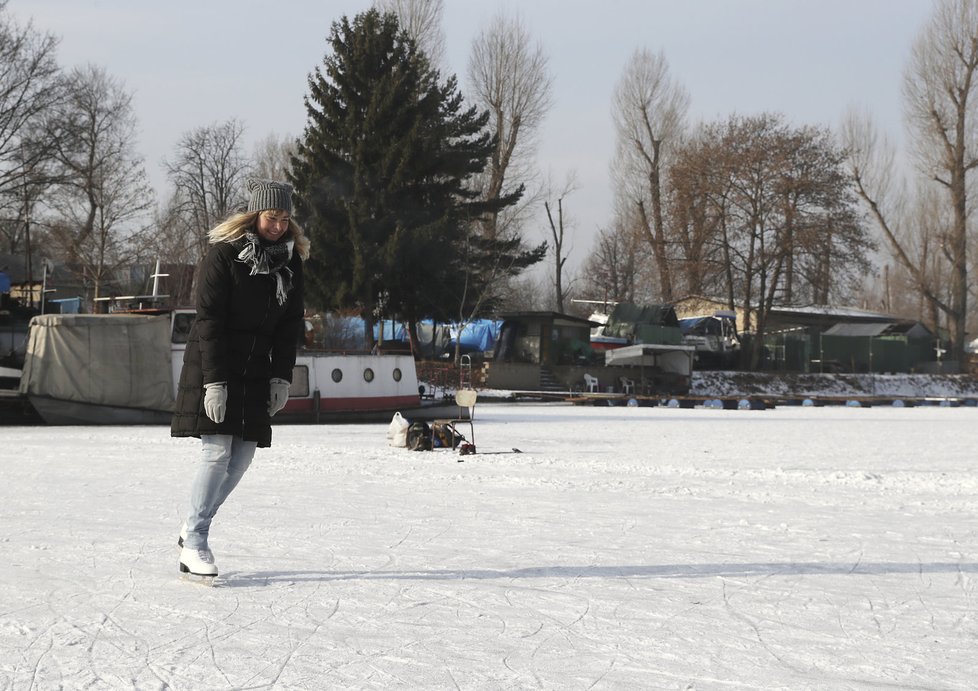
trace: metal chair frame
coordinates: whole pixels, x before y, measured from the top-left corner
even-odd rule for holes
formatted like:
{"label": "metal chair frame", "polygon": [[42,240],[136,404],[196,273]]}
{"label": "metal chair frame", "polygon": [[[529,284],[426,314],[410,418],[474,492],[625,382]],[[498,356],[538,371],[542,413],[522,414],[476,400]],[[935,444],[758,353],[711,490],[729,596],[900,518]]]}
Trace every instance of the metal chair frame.
{"label": "metal chair frame", "polygon": [[[456,392],[455,401],[459,408],[458,415],[453,419],[446,421],[452,431],[452,450],[456,448],[456,438],[458,434],[456,426],[462,423],[467,423],[470,431],[470,437],[466,439],[470,444],[475,445],[474,436],[474,412],[478,394],[474,389],[460,389]],[[463,417],[463,415],[467,410],[467,416]]]}

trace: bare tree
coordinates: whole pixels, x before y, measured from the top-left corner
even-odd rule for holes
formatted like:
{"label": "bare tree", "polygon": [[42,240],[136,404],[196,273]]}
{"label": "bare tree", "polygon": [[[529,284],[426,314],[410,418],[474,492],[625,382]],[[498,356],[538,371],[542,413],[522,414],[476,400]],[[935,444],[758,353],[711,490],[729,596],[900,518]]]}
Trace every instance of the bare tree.
{"label": "bare tree", "polygon": [[62,82],[56,59],[57,38],[50,34],[37,31],[32,24],[18,25],[7,13],[8,0],[0,0],[0,213],[4,218],[0,230],[6,248],[11,252],[25,251],[28,281],[32,280],[30,227],[34,204],[50,182],[50,174],[46,168],[50,153],[50,139],[44,135],[47,119],[61,95]]}
{"label": "bare tree", "polygon": [[733,306],[733,297],[729,290],[732,285],[729,275],[730,266],[728,248],[723,239],[723,221],[725,217],[730,193],[730,180],[724,177],[715,159],[717,152],[702,129],[688,135],[679,146],[669,169],[670,184],[666,196],[671,229],[670,235],[678,255],[675,260],[678,271],[673,278],[673,288],[678,294],[726,297],[729,304]]}
{"label": "bare tree", "polygon": [[[21,254],[25,257],[28,282],[33,281],[32,270],[33,246],[35,241],[37,208],[40,200],[51,184],[52,176],[45,160],[41,160],[31,167],[22,169],[22,177],[15,189],[8,189],[6,194],[0,197],[3,201],[0,223],[0,237],[3,241],[0,251],[14,255]],[[33,292],[29,292],[29,301],[33,307]]]}
{"label": "bare tree", "polygon": [[174,158],[163,162],[188,224],[196,232],[197,246],[196,260],[203,256],[207,246],[207,231],[233,210],[243,198],[243,187],[251,168],[241,150],[244,127],[240,121],[232,119],[225,122],[197,128],[184,134],[177,144]]}
{"label": "bare tree", "polygon": [[257,143],[254,151],[252,169],[253,174],[264,179],[285,180],[291,167],[291,159],[297,149],[295,139],[287,136],[278,136],[273,133]]}
{"label": "bare tree", "polygon": [[685,89],[670,76],[667,60],[662,52],[654,54],[646,48],[635,51],[617,84],[613,98],[612,110],[617,136],[617,154],[613,172],[617,194],[624,196],[646,231],[659,276],[661,299],[670,303],[674,298],[674,281],[669,263],[669,244],[663,210],[663,175],[669,155],[669,148],[675,146],[682,136],[689,97]]}
{"label": "bare tree", "polygon": [[[851,151],[851,170],[857,189],[883,233],[897,261],[908,271],[922,296],[945,318],[951,334],[953,356],[960,362],[964,356],[969,304],[969,221],[972,171],[978,166],[978,124],[974,92],[978,87],[978,0],[939,0],[929,21],[916,40],[904,79],[904,98],[915,163],[923,185],[934,185],[941,191],[947,211],[947,223],[930,242],[918,243],[916,252],[907,232],[901,229],[901,219],[887,196],[891,192],[888,171],[880,168],[891,156],[879,150],[879,139],[867,117],[849,116],[845,128],[847,143]],[[934,263],[937,257],[949,270],[939,272],[941,283],[935,283]],[[925,246],[930,250],[925,257],[918,251]],[[946,296],[940,285],[950,287]]]}
{"label": "bare tree", "polygon": [[153,232],[144,238],[143,244],[147,252],[154,258],[161,258],[161,270],[168,275],[165,285],[172,304],[179,305],[193,304],[193,290],[194,268],[199,260],[199,230],[191,224],[186,213],[186,206],[175,190],[171,190],[170,196],[162,201],[157,207],[152,224]]}
{"label": "bare tree", "polygon": [[502,299],[508,310],[517,312],[536,311],[545,311],[551,309],[552,303],[549,293],[551,286],[545,277],[524,276],[508,282],[503,288],[504,292]]}
{"label": "bare tree", "polygon": [[177,304],[187,304],[192,300],[194,275],[185,268],[196,265],[206,247],[206,233],[214,223],[234,209],[245,176],[250,174],[267,179],[286,180],[296,143],[290,137],[271,134],[256,144],[250,162],[245,162],[240,151],[243,127],[233,120],[225,123],[195,130],[183,136],[178,149],[179,164],[167,164],[174,187],[158,209],[154,224],[156,231],[147,241],[158,256],[167,258],[168,292]]}
{"label": "bare tree", "polygon": [[[568,240],[567,233],[571,226],[569,218],[565,218],[564,207],[563,203],[564,199],[575,191],[576,185],[575,177],[572,173],[567,179],[563,187],[556,195],[556,218],[549,198],[544,201],[544,205],[547,217],[551,240],[550,249],[554,264],[553,282],[554,302],[557,312],[565,313],[565,299],[569,293],[570,283],[565,287],[564,282],[568,248],[567,244]],[[553,197],[552,192],[548,197]]]}
{"label": "bare tree", "polygon": [[19,27],[7,14],[7,0],[0,0],[0,191],[6,191],[12,186],[16,186],[23,176],[25,168],[29,168],[35,160],[25,154],[35,153],[38,158],[47,154],[43,148],[31,148],[27,144],[36,144],[29,135],[36,124],[57,101],[60,95],[60,72],[56,60],[57,39],[51,34],[37,32],[31,23]]}
{"label": "bare tree", "polygon": [[757,367],[769,314],[774,306],[828,302],[830,296],[838,296],[869,270],[867,255],[874,248],[855,212],[855,201],[843,165],[844,155],[825,129],[813,127],[790,128],[779,115],[764,114],[751,117],[732,117],[726,122],[703,127],[683,150],[683,160],[672,177],[676,204],[692,203],[674,219],[693,218],[692,226],[706,235],[695,238],[695,251],[685,249],[686,235],[676,232],[678,250],[691,252],[685,258],[705,263],[697,270],[702,280],[721,288],[731,308],[738,304],[743,311],[745,328],[755,333],[748,351],[750,367]]}
{"label": "bare tree", "polygon": [[432,66],[438,69],[445,61],[446,48],[442,20],[444,9],[444,0],[374,0],[374,8],[383,13],[392,13],[397,16],[399,25],[425,54]]}
{"label": "bare tree", "polygon": [[645,263],[648,245],[635,227],[629,227],[620,223],[609,229],[600,229],[593,248],[584,265],[585,293],[590,299],[602,299],[609,303],[626,302],[636,302],[640,296],[639,290],[641,271],[640,267]]}
{"label": "bare tree", "polygon": [[74,69],[68,77],[66,95],[58,107],[58,126],[62,135],[57,141],[56,160],[63,169],[62,180],[48,201],[56,216],[52,224],[52,237],[66,261],[79,264],[86,282],[92,285],[94,298],[99,299],[104,284],[120,266],[138,261],[140,247],[127,241],[144,228],[154,201],[141,158],[136,152],[136,120],[129,93],[123,83],[109,76],[103,68],[89,65]]}
{"label": "bare tree", "polygon": [[[867,286],[864,292],[872,299],[877,299],[881,309],[889,313],[915,316],[926,324],[936,327],[942,323],[937,303],[950,301],[950,266],[940,250],[941,235],[950,224],[949,219],[950,211],[939,189],[932,185],[918,190],[916,196],[899,205],[898,219],[901,242],[907,253],[913,260],[914,272],[909,271],[898,259],[883,266],[883,281]],[[921,280],[927,290],[938,297],[938,302],[927,299],[920,287]]]}
{"label": "bare tree", "polygon": [[[534,177],[533,158],[538,132],[552,103],[552,79],[546,54],[539,43],[533,44],[529,32],[520,19],[498,14],[473,43],[468,69],[469,81],[477,106],[490,112],[490,126],[497,138],[496,148],[481,181],[483,195],[486,200],[496,200],[528,185]],[[494,215],[487,219],[484,225],[484,234],[492,238],[518,233],[522,215],[527,208],[524,203],[511,217],[502,219]]]}

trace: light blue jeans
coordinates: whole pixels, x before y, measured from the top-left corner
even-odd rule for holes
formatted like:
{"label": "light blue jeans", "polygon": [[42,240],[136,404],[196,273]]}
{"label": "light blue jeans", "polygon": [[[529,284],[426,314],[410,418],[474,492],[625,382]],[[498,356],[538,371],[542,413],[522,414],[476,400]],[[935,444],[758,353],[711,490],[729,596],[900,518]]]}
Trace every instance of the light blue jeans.
{"label": "light blue jeans", "polygon": [[186,519],[187,535],[183,546],[192,549],[207,549],[210,525],[215,514],[239,482],[251,464],[257,448],[257,442],[245,441],[239,437],[228,435],[201,435],[202,451],[191,490],[190,510]]}

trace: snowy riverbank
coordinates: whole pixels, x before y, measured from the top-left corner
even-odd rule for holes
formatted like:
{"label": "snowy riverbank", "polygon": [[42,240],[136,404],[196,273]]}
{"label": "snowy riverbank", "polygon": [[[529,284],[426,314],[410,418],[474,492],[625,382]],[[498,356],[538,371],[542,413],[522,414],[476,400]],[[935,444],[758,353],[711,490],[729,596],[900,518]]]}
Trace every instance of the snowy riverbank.
{"label": "snowy riverbank", "polygon": [[857,374],[781,374],[697,371],[693,375],[690,394],[698,396],[731,396],[761,394],[776,396],[824,396],[843,397],[847,396],[973,398],[978,397],[978,379],[965,375]]}

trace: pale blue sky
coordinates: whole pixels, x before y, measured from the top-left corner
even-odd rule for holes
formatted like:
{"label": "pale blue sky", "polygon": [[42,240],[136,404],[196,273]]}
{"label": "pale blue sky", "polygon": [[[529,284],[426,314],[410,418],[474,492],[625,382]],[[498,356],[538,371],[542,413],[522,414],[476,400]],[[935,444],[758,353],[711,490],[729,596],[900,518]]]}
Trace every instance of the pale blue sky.
{"label": "pale blue sky", "polygon": [[[716,120],[734,113],[782,112],[794,123],[835,126],[851,104],[868,110],[896,138],[902,129],[900,81],[913,41],[934,7],[929,0],[525,0],[444,0],[449,69],[458,75],[463,88],[471,41],[497,12],[519,13],[530,32],[542,42],[554,76],[554,104],[540,136],[539,164],[557,180],[576,170],[579,189],[564,205],[576,224],[571,264],[578,264],[589,249],[596,227],[608,225],[613,206],[607,168],[615,150],[610,110],[610,94],[632,52],[641,46],[664,51],[674,76],[690,91],[692,119]],[[65,67],[90,62],[102,65],[135,93],[135,109],[141,125],[141,149],[152,179],[159,189],[165,182],[159,165],[184,131],[235,117],[246,123],[249,146],[271,133],[299,135],[306,121],[303,105],[307,75],[322,61],[332,20],[369,8],[370,0],[167,0],[9,0],[8,12],[20,21],[32,18],[36,27],[61,36],[60,61]],[[532,231],[546,237],[543,215]]]}

